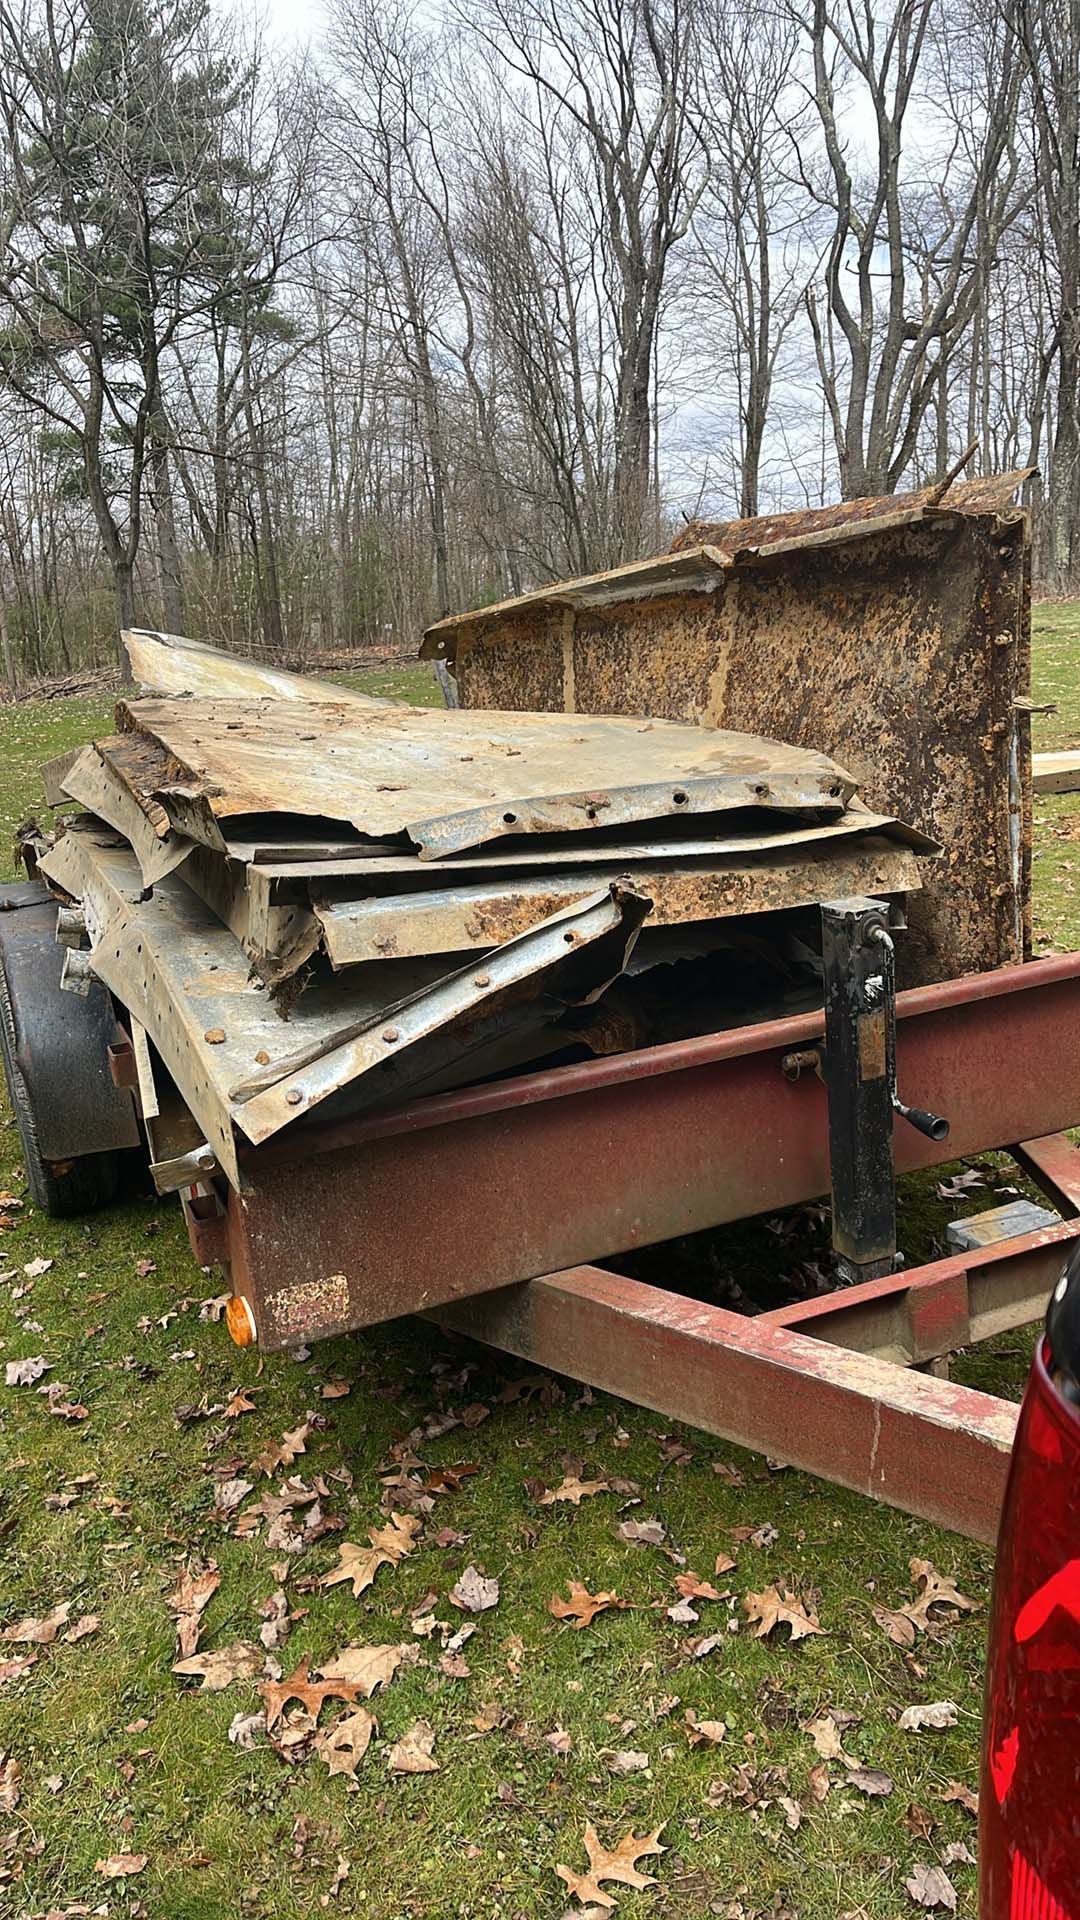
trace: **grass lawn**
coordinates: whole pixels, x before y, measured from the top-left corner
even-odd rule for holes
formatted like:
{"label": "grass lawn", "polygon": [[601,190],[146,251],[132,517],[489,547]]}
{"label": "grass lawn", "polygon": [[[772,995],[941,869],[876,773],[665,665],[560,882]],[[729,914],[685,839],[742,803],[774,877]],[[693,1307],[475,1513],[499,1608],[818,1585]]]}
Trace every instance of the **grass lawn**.
{"label": "grass lawn", "polygon": [[[410,1320],[292,1357],[238,1352],[214,1318],[212,1278],[194,1268],[175,1205],[147,1197],[86,1221],[51,1223],[26,1205],[0,1206],[0,1358],[45,1357],[51,1369],[38,1383],[0,1388],[0,1627],[70,1606],[52,1645],[0,1644],[0,1677],[37,1652],[0,1690],[0,1913],[15,1920],[68,1910],[173,1920],[299,1920],[326,1911],[396,1920],[548,1920],[577,1909],[555,1866],[584,1872],[586,1821],[608,1846],[665,1824],[654,1889],[608,1886],[624,1916],[891,1920],[915,1909],[903,1887],[915,1865],[947,1861],[961,1916],[975,1916],[973,1852],[974,1823],[949,1786],[976,1787],[984,1611],[934,1619],[908,1651],[886,1638],[872,1611],[912,1599],[911,1556],[927,1559],[984,1608],[991,1556],[971,1544],[567,1382],[521,1378],[524,1370]],[[221,1579],[202,1617],[201,1653],[247,1644],[287,1676],[305,1656],[317,1670],[348,1645],[409,1645],[410,1655],[369,1705],[379,1729],[351,1779],[311,1753],[311,1725],[286,1722],[291,1762],[258,1733],[229,1738],[260,1704],[252,1675],[213,1693],[173,1674],[174,1619],[166,1603],[185,1568],[214,1562]],[[38,762],[102,728],[109,703],[68,700],[0,710],[0,839],[36,804]],[[346,1540],[362,1545],[395,1504],[379,1477],[404,1465],[431,1501],[414,1548],[355,1598],[348,1584],[319,1585]],[[1042,945],[1080,941],[1073,894],[1080,795],[1040,803],[1037,896]],[[1038,688],[1074,702],[1080,612],[1037,609]],[[775,1584],[796,1593],[825,1630],[800,1641],[753,1635],[744,1599]],[[1029,1335],[965,1359],[963,1378],[1015,1395],[1031,1348]],[[297,1533],[311,1506],[248,1522],[292,1474],[319,1488],[324,1533],[304,1549]],[[626,1601],[578,1632],[547,1609],[573,1579]],[[944,1211],[925,1181],[904,1194],[904,1240],[918,1258],[941,1231]],[[392,1749],[419,1720],[433,1729],[436,1772],[395,1773]],[[469,1565],[498,1580],[498,1604],[481,1614],[461,1612],[447,1596]],[[723,1598],[698,1600],[699,1623],[669,1620],[681,1569],[712,1579]],[[897,1725],[908,1704],[954,1701],[956,1725],[915,1734]],[[6,1112],[0,1122],[0,1193],[23,1198],[17,1135]],[[257,1457],[300,1426],[305,1450],[264,1476]],[[539,1501],[567,1476],[609,1483],[580,1503]],[[419,669],[370,676],[371,691],[425,692]],[[627,1543],[621,1522],[660,1521],[662,1545]],[[686,1717],[725,1724],[723,1740],[691,1739]],[[64,1386],[54,1402],[86,1408],[85,1419],[49,1410],[48,1385]],[[954,1214],[994,1200],[990,1187],[953,1205]],[[97,1866],[115,1857],[135,1871],[109,1879]],[[465,1623],[476,1631],[457,1651],[443,1640]],[[851,1782],[849,1760],[889,1778]],[[328,1700],[320,1724],[350,1709]],[[82,1618],[99,1624],[65,1640]]]}

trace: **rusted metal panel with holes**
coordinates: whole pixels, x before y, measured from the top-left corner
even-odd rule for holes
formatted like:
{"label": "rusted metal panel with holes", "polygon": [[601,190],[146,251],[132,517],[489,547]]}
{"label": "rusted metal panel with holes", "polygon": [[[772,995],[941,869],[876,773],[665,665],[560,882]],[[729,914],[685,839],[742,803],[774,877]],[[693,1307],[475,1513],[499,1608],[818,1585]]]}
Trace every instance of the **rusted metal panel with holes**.
{"label": "rusted metal panel with holes", "polygon": [[944,861],[913,907],[901,963],[908,984],[996,967],[1023,958],[1030,944],[1030,715],[1020,703],[1029,695],[1030,633],[1027,522],[1012,500],[1023,474],[1011,474],[937,492],[861,502],[753,522],[692,526],[680,537],[678,553],[590,579],[553,585],[513,602],[440,622],[425,638],[424,653],[451,662],[465,708],[535,708],[594,713],[646,713],[718,727],[754,730],[835,755],[852,771],[869,806],[888,807],[945,845]]}

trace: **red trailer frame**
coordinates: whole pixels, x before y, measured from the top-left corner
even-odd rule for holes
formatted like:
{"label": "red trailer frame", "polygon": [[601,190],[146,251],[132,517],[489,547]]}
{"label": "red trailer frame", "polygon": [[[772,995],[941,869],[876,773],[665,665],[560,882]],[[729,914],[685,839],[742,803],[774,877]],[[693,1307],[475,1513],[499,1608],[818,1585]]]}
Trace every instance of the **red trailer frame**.
{"label": "red trailer frame", "polygon": [[816,1198],[830,1188],[826,1090],[807,1064],[823,1035],[823,1014],[811,1013],[410,1102],[379,1117],[310,1129],[247,1156],[245,1191],[194,1189],[184,1201],[195,1257],[226,1268],[236,1297],[229,1320],[234,1334],[276,1348],[419,1310],[487,1342],[984,1540],[993,1540],[1017,1409],[930,1373],[955,1349],[1038,1319],[1080,1228],[1080,1156],[1062,1132],[1080,1118],[1080,953],[913,989],[896,997],[899,1067],[905,1084],[952,1121],[947,1144],[898,1127],[894,1149],[899,1172],[1001,1148],[1009,1149],[1063,1215],[1062,1224],[747,1319],[599,1268],[592,1263],[681,1234]]}

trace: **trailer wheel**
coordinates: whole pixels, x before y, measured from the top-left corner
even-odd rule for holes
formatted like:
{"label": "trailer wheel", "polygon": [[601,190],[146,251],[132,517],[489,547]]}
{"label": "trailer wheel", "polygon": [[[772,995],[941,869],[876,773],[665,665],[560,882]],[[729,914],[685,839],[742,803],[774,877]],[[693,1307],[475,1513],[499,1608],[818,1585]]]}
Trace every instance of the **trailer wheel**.
{"label": "trailer wheel", "polygon": [[131,1095],[113,1085],[108,1066],[108,1046],[118,1032],[110,998],[98,983],[84,999],[59,990],[63,951],[54,940],[56,906],[38,881],[4,885],[0,908],[0,1049],[8,1092],[20,1136],[29,1188],[36,1205],[52,1217],[66,1217],[102,1207],[116,1196],[126,1151],[141,1144]]}

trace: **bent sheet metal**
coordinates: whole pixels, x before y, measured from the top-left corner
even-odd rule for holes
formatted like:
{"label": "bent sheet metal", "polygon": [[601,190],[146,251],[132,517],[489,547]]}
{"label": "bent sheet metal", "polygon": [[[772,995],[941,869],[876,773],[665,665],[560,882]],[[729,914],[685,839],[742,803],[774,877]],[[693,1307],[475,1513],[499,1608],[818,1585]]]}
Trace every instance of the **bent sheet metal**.
{"label": "bent sheet metal", "polygon": [[118,704],[119,738],[98,743],[100,754],[162,840],[173,832],[225,852],[224,824],[235,818],[277,815],[346,823],[362,835],[412,842],[422,859],[437,859],[486,842],[537,833],[590,833],[639,821],[708,816],[745,808],[836,816],[855,792],[855,781],[831,757],[747,734],[701,729],[677,723],[593,715],[468,713],[424,708],[366,710],[328,704],[158,699]]}
{"label": "bent sheet metal", "polygon": [[350,1112],[382,1102],[454,1062],[463,1066],[510,1021],[516,1030],[542,1026],[566,1005],[587,1003],[621,972],[649,906],[648,899],[625,887],[599,892],[568,913],[555,916],[465,968],[448,973],[446,955],[356,970],[346,994],[338,981],[313,978],[285,1021],[251,970],[236,938],[176,875],[165,876],[147,897],[137,862],[121,837],[86,822],[70,828],[39,863],[50,883],[83,904],[94,970],[144,1027],[232,1184],[242,1185],[235,1129],[257,1144],[348,1089]]}

